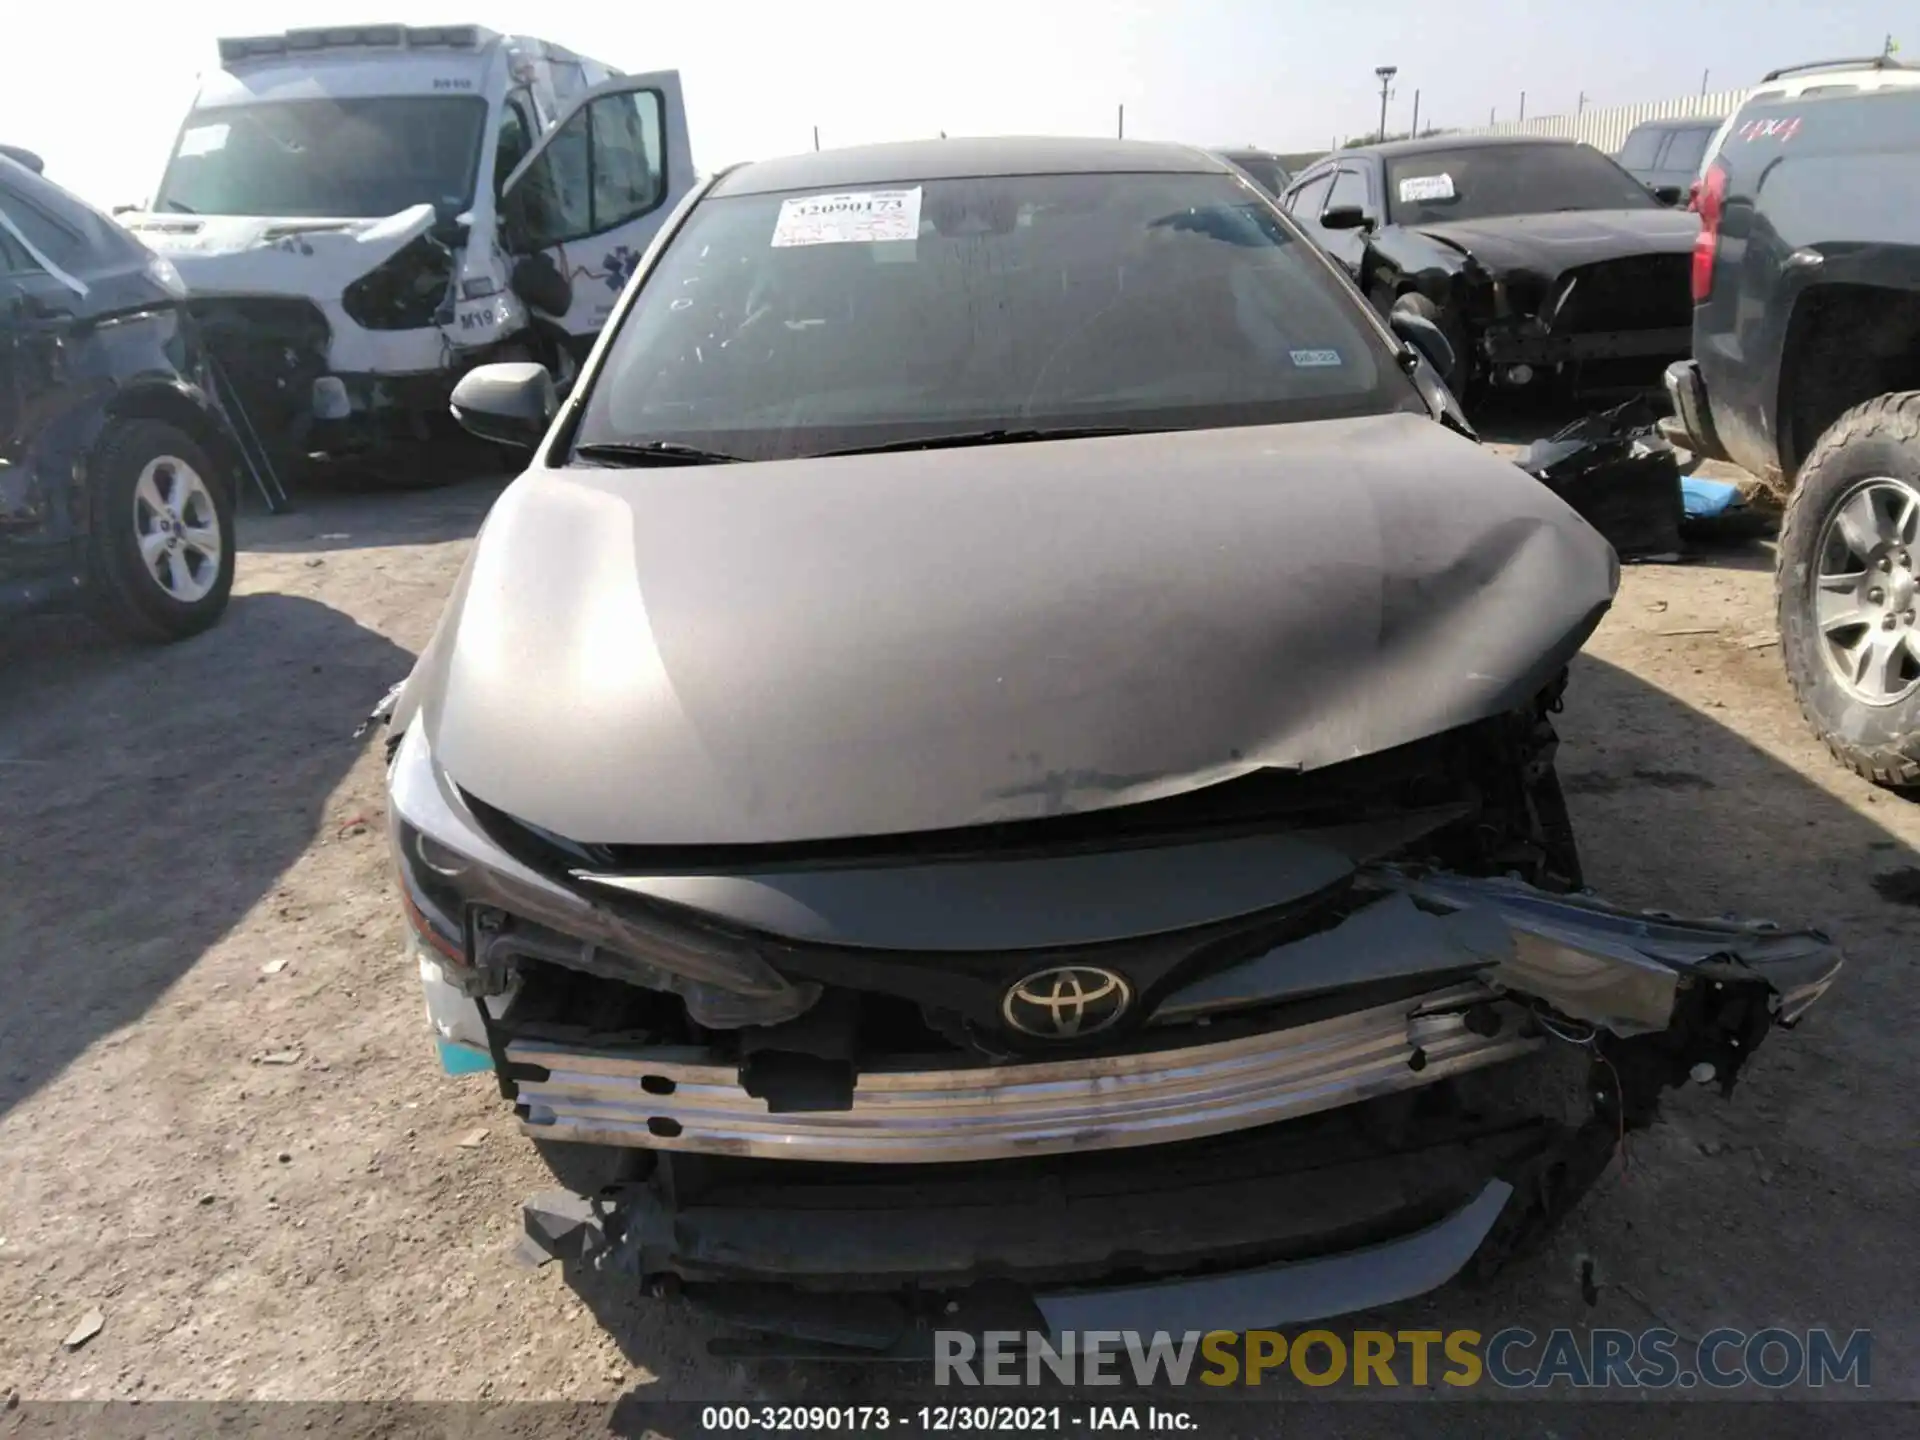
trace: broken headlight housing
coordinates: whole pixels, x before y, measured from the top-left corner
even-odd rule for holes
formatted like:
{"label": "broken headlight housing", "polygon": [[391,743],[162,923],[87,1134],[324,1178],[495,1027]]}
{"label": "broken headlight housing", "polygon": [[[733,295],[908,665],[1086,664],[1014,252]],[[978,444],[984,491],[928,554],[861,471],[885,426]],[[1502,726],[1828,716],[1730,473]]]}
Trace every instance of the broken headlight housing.
{"label": "broken headlight housing", "polygon": [[439,958],[462,968],[469,966],[465,913],[466,905],[459,882],[470,874],[472,863],[396,813],[392,827],[392,845],[402,903],[414,932]]}
{"label": "broken headlight housing", "polygon": [[576,968],[680,996],[699,1023],[714,1028],[777,1023],[805,1012],[820,995],[818,985],[790,983],[745,941],[669,920],[640,908],[594,899],[510,852],[472,815],[467,798],[435,764],[418,721],[400,738],[388,770],[391,845],[409,923],[441,962],[448,981],[475,994],[495,993],[508,982],[505,968],[517,954],[550,960],[559,950]]}
{"label": "broken headlight housing", "polygon": [[358,324],[369,330],[418,329],[451,320],[455,270],[453,252],[428,233],[418,236],[370,272],[346,287],[342,299],[344,311]]}

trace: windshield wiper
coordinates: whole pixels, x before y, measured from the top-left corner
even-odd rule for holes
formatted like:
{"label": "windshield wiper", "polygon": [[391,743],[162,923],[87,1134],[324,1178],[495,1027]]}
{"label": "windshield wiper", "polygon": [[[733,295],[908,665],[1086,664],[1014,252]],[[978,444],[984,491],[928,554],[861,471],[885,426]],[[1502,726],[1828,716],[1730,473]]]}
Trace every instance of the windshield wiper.
{"label": "windshield wiper", "polygon": [[825,456],[847,456],[1057,440],[1062,440],[1156,433],[1164,433],[1167,427],[1114,426],[1003,428],[925,436],[825,452]]}
{"label": "windshield wiper", "polygon": [[195,209],[176,199],[169,198],[161,202],[160,208],[168,212],[192,215],[199,214]]}
{"label": "windshield wiper", "polygon": [[573,452],[576,457],[611,465],[637,467],[732,463],[742,463],[746,457],[671,441],[603,442],[578,445]]}

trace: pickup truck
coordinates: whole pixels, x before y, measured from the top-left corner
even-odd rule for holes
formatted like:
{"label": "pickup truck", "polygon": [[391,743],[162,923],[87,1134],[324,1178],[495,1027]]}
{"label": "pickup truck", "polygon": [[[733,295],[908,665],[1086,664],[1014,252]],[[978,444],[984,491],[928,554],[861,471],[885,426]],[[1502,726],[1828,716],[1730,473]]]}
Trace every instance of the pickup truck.
{"label": "pickup truck", "polygon": [[1920,624],[1916,624],[1920,510],[1920,89],[1903,87],[1853,94],[1765,98],[1742,107],[1702,181],[1697,202],[1702,224],[1692,261],[1693,359],[1669,366],[1664,380],[1676,414],[1662,425],[1671,440],[1699,455],[1736,462],[1786,497],[1775,576],[1783,659],[1802,711],[1836,757],[1859,774],[1891,788],[1920,786]]}

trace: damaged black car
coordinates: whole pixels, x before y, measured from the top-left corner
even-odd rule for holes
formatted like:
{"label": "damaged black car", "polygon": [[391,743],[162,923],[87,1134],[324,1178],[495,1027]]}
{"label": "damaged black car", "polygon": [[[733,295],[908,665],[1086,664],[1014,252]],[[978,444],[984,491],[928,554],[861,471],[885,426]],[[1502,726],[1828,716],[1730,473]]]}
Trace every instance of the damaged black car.
{"label": "damaged black car", "polygon": [[1246,1329],[1386,1304],[1500,1263],[1581,1196],[1671,1085],[1732,1084],[1772,1026],[1792,1023],[1831,983],[1841,956],[1818,932],[1641,914],[1589,895],[1553,762],[1567,664],[1610,606],[1619,570],[1607,543],[1535,478],[1478,448],[1428,363],[1452,358],[1430,324],[1369,311],[1318,248],[1219,159],[1175,145],[1039,140],[892,145],[755,163],[713,177],[676,217],[563,406],[538,366],[495,365],[461,381],[454,408],[475,433],[538,448],[488,518],[431,641],[387,710],[392,854],[429,1016],[448,1071],[485,1071],[571,1186],[528,1201],[532,1245],[701,1303],[749,1331],[752,1353],[911,1357],[943,1330]]}
{"label": "damaged black car", "polygon": [[1688,355],[1691,339],[1690,257],[1699,217],[1662,201],[1611,159],[1589,145],[1545,137],[1432,137],[1343,150],[1294,179],[1281,203],[1344,266],[1378,309],[1416,312],[1441,328],[1456,354],[1447,382],[1461,395],[1487,387],[1580,394],[1611,390],[1658,389],[1665,364]]}
{"label": "damaged black car", "polygon": [[9,147],[0,158],[0,616],[82,606],[123,635],[149,643],[182,639],[214,625],[227,607],[235,567],[234,513],[245,457],[215,389],[202,340],[186,309],[186,291],[173,267],[105,216],[48,180],[31,153]]}

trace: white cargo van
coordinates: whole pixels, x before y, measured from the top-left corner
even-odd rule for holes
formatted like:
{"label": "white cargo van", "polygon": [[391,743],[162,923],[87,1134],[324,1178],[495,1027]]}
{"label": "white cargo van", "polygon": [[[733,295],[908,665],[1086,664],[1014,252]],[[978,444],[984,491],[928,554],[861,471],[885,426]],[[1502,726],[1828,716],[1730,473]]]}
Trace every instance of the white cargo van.
{"label": "white cargo van", "polygon": [[498,359],[541,359],[565,383],[654,233],[695,180],[678,73],[629,75],[550,43],[464,25],[422,28],[387,24],[306,30],[219,41],[220,66],[203,79],[151,204],[121,219],[180,270],[228,386],[273,454],[365,451],[438,432],[452,385],[471,366]]}

